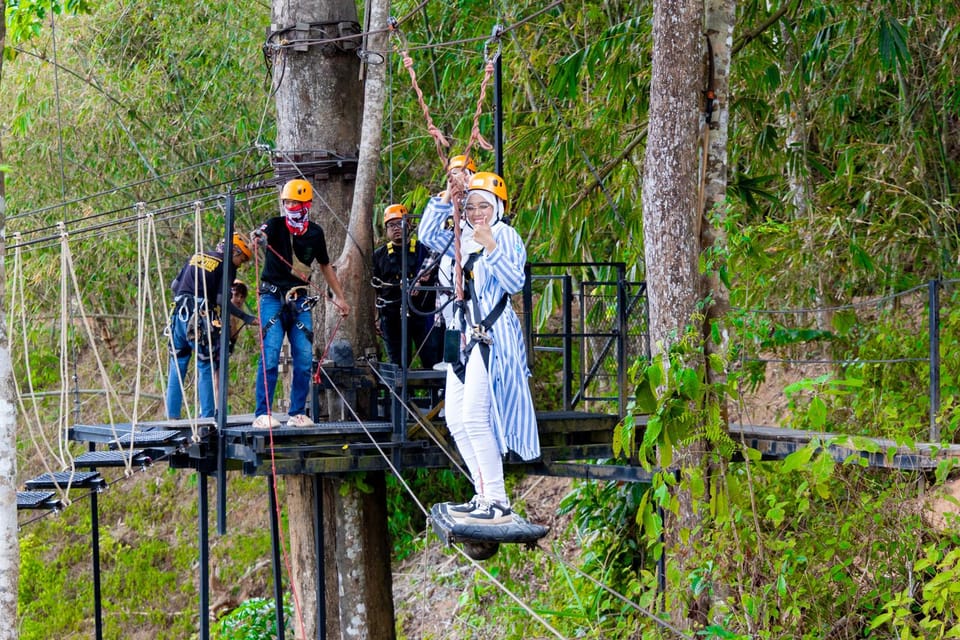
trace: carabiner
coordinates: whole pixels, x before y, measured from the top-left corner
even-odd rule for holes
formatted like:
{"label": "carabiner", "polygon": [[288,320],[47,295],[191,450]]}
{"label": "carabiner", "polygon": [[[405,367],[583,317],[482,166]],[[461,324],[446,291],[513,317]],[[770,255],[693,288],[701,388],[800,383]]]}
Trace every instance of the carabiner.
{"label": "carabiner", "polygon": [[[493,27],[490,38],[484,43],[484,59],[487,63],[491,63],[495,61],[500,57],[502,44],[501,37],[503,30],[500,24],[495,24]],[[496,42],[496,50],[493,56],[489,55],[489,47],[492,42]]]}

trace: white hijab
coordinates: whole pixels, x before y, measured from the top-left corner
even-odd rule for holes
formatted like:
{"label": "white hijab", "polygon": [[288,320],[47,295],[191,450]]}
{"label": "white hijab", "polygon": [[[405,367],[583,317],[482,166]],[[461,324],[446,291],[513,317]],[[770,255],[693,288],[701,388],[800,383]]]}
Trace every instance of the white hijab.
{"label": "white hijab", "polygon": [[[465,263],[470,254],[481,251],[483,247],[474,240],[474,229],[464,214],[461,236],[461,260]],[[485,190],[476,189],[467,192],[467,201],[471,195],[476,194],[482,197],[484,201],[492,205],[494,209],[494,216],[491,229],[501,221],[503,210],[503,203],[493,194]]]}

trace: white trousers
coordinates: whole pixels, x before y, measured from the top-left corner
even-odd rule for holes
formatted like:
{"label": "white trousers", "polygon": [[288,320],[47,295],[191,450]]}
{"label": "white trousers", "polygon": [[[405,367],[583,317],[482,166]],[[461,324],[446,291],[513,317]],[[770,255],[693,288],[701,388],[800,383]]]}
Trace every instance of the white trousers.
{"label": "white trousers", "polygon": [[509,505],[505,489],[502,457],[499,452],[491,420],[491,397],[487,370],[479,347],[475,347],[469,355],[466,366],[465,382],[461,382],[450,365],[447,372],[445,395],[445,415],[448,428],[468,469],[477,494],[483,498]]}

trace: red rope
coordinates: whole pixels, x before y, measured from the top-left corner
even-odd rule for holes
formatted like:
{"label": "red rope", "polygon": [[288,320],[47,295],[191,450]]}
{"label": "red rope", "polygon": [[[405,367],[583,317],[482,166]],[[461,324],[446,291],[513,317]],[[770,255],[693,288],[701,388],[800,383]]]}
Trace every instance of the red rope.
{"label": "red rope", "polygon": [[448,162],[443,150],[444,147],[449,147],[449,143],[434,123],[431,116],[422,91],[417,83],[416,74],[413,68],[413,60],[409,55],[405,49],[401,53],[403,57],[403,64],[407,69],[410,76],[413,87],[417,95],[418,101],[427,123],[427,130],[434,139],[438,154],[442,161],[445,167]]}
{"label": "red rope", "polygon": [[[268,430],[269,449],[271,462],[272,484],[278,529],[279,544],[285,568],[288,576],[293,576],[292,567],[285,542],[285,536],[278,489],[277,484],[277,469],[272,426]],[[297,585],[291,578],[290,586],[297,618],[301,631],[305,628],[299,596],[299,590]],[[258,336],[261,364],[263,368],[264,394],[268,397],[268,386],[265,366],[265,352],[263,344],[263,326],[258,323]],[[258,319],[262,318],[261,309],[261,297],[259,283],[259,252],[254,251],[254,266],[257,274],[256,301]],[[272,424],[272,414],[271,403],[268,398],[267,415]]]}
{"label": "red rope", "polygon": [[[449,143],[434,123],[431,116],[422,91],[417,83],[416,74],[413,68],[413,60],[409,55],[404,37],[394,23],[389,28],[399,43],[399,51],[403,58],[403,65],[407,69],[420,106],[426,121],[428,131],[434,139],[438,154],[445,168],[449,163],[444,151],[444,147],[450,147]],[[463,300],[463,273],[460,255],[461,245],[460,223],[461,217],[461,207],[465,184],[450,185],[453,208],[454,258],[454,274],[455,296],[457,300]],[[475,110],[470,138],[463,155],[469,160],[470,150],[474,143],[489,152],[493,147],[480,132],[479,122],[483,109],[487,88],[495,70],[493,57],[488,57]]]}
{"label": "red rope", "polygon": [[[338,319],[333,331],[331,333],[330,338],[325,347],[319,359],[316,371],[313,374],[313,381],[315,384],[321,382],[320,370],[325,359],[329,352],[329,350],[333,340],[338,332],[343,321],[344,316],[341,314]],[[342,309],[339,305],[338,306],[334,300],[334,304],[338,309]]]}
{"label": "red rope", "polygon": [[454,277],[455,299],[461,302],[464,298],[463,281],[463,273],[461,257],[461,208],[464,194],[465,194],[463,181],[458,181],[449,185],[450,192],[450,201],[453,206],[453,213],[452,217],[453,223],[454,245]]}
{"label": "red rope", "polygon": [[485,66],[485,73],[481,82],[480,93],[474,115],[471,135],[464,153],[469,159],[469,152],[472,145],[475,141],[483,149],[489,151],[494,147],[480,134],[479,121],[482,111],[488,84],[494,73],[495,69],[494,65],[492,61],[488,61]]}

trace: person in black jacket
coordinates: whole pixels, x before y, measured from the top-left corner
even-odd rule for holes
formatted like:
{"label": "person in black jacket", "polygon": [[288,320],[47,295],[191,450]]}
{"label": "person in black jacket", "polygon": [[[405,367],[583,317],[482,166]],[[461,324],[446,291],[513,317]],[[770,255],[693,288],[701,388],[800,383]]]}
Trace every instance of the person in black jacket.
{"label": "person in black jacket", "polygon": [[[167,419],[180,419],[183,401],[183,384],[193,352],[197,355],[197,389],[200,407],[200,417],[213,417],[215,413],[215,396],[213,379],[214,361],[219,357],[219,335],[221,320],[221,295],[223,278],[229,278],[232,283],[239,268],[253,257],[252,250],[246,239],[239,233],[234,233],[232,241],[231,259],[226,262],[223,243],[219,244],[215,250],[195,253],[185,264],[171,286],[174,298],[173,310],[167,332],[170,348],[170,367],[166,398]],[[228,301],[229,315],[235,316],[248,324],[257,324],[257,319]]]}
{"label": "person in black jacket", "polygon": [[[436,291],[424,289],[436,286],[438,263],[427,247],[421,244],[409,228],[408,210],[403,204],[391,204],[384,210],[384,226],[388,242],[374,251],[372,285],[377,289],[377,329],[385,344],[388,359],[391,363],[409,366],[417,353],[424,368],[431,368],[441,360],[443,330],[434,328],[434,317],[436,313]],[[409,294],[406,303],[407,337],[407,362],[402,361],[403,336],[402,329],[403,297],[404,290]],[[406,265],[406,290],[401,283],[404,260]]]}

